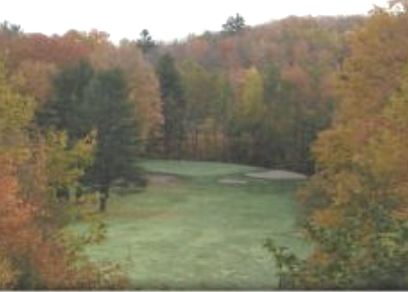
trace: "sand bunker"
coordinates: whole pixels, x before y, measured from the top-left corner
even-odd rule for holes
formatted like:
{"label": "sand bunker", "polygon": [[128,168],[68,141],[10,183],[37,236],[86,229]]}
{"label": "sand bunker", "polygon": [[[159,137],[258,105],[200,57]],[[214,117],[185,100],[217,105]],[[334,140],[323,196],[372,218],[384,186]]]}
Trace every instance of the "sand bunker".
{"label": "sand bunker", "polygon": [[178,181],[178,178],[174,176],[168,175],[163,175],[155,174],[153,175],[148,175],[148,179],[149,183],[163,185],[175,183]]}
{"label": "sand bunker", "polygon": [[240,185],[247,184],[248,182],[244,180],[232,179],[222,179],[218,181],[220,182],[219,183],[235,185]]}
{"label": "sand bunker", "polygon": [[252,178],[256,178],[270,180],[302,180],[307,179],[307,176],[305,175],[293,172],[281,170],[268,170],[270,171],[253,173],[248,173],[245,175]]}

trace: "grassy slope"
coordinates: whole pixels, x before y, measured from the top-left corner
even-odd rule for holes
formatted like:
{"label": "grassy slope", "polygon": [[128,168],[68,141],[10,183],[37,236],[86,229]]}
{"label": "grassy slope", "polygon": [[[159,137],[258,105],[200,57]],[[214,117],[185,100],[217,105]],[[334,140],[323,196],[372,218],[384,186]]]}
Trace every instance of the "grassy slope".
{"label": "grassy slope", "polygon": [[296,206],[293,196],[295,182],[270,182],[245,178],[250,183],[238,186],[219,184],[218,180],[225,177],[240,178],[246,171],[254,169],[250,167],[215,163],[150,161],[142,163],[148,171],[181,175],[176,183],[150,185],[144,193],[111,199],[107,216],[108,230],[108,240],[101,245],[92,248],[89,252],[94,259],[119,260],[129,272],[133,288],[209,289],[213,288],[226,289],[247,289],[274,288],[276,284],[274,264],[270,256],[261,246],[266,237],[273,237],[277,242],[291,247],[300,254],[306,254],[308,247],[295,231]]}

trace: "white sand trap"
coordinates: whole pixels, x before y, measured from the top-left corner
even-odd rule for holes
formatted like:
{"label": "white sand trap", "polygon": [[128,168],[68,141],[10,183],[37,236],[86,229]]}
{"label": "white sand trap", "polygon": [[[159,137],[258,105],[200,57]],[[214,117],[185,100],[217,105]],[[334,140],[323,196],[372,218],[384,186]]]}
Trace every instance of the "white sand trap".
{"label": "white sand trap", "polygon": [[252,178],[256,178],[270,180],[302,180],[307,179],[307,176],[305,175],[293,172],[281,170],[268,170],[270,171],[253,173],[248,173],[245,175]]}
{"label": "white sand trap", "polygon": [[240,185],[247,184],[248,182],[244,180],[232,179],[222,179],[218,181],[220,182],[219,183],[235,185]]}

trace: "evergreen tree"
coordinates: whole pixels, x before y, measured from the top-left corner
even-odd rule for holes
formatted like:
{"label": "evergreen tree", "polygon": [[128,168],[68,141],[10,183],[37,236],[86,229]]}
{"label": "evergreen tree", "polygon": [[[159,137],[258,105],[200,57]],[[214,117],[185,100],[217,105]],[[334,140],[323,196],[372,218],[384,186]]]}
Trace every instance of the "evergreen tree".
{"label": "evergreen tree", "polygon": [[137,44],[145,54],[147,52],[156,46],[156,43],[154,42],[152,37],[147,29],[143,29],[140,34],[140,39],[138,39]]}
{"label": "evergreen tree", "polygon": [[54,127],[60,130],[65,130],[69,136],[69,143],[72,147],[79,140],[92,131],[96,131],[97,141],[94,163],[87,171],[82,180],[83,183],[101,192],[100,203],[100,211],[105,210],[111,187],[118,182],[143,184],[140,174],[135,161],[138,151],[138,145],[137,141],[138,131],[134,105],[128,97],[126,84],[120,70],[110,70],[95,72],[89,64],[82,63],[74,68],[69,68],[61,72],[56,78],[54,83],[55,89],[55,97],[39,115],[39,121],[45,127]]}
{"label": "evergreen tree", "polygon": [[163,104],[164,128],[164,147],[167,155],[180,157],[181,153],[180,152],[184,135],[184,120],[186,103],[185,101],[180,75],[175,66],[174,60],[172,56],[168,54],[164,54],[159,60],[157,68],[157,74],[159,78],[161,92],[161,96]]}
{"label": "evergreen tree", "polygon": [[237,13],[235,16],[231,16],[227,19],[226,23],[222,25],[224,32],[231,33],[236,33],[242,30],[246,26],[245,24],[245,20],[241,15]]}
{"label": "evergreen tree", "polygon": [[23,33],[22,29],[20,25],[10,23],[7,21],[2,21],[4,22],[0,23],[0,32],[8,34],[10,36],[21,36]]}
{"label": "evergreen tree", "polygon": [[69,137],[70,143],[74,142],[78,139],[81,138],[89,132],[91,125],[84,123],[84,115],[86,115],[86,109],[82,109],[85,99],[85,89],[94,77],[95,73],[92,67],[87,62],[82,62],[78,65],[64,70],[54,79],[54,96],[45,106],[38,115],[38,121],[41,126],[50,126],[54,127],[58,130],[65,130]]}
{"label": "evergreen tree", "polygon": [[140,172],[136,165],[136,157],[138,153],[137,140],[137,130],[133,106],[128,98],[127,100],[126,85],[122,75],[119,70],[108,70],[97,73],[94,79],[90,82],[85,91],[88,113],[87,117],[97,131],[97,139],[98,143],[96,152],[95,163],[88,171],[85,177],[86,181],[97,188],[101,192],[100,203],[100,211],[105,211],[111,187],[116,183],[121,182],[142,184],[143,180],[141,179]]}

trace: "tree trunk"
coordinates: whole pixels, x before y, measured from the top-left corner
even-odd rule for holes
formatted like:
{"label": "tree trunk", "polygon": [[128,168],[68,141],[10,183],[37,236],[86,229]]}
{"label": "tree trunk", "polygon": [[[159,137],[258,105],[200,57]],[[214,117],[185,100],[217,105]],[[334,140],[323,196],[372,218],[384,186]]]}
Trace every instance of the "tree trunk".
{"label": "tree trunk", "polygon": [[77,186],[76,190],[75,191],[75,203],[78,204],[83,195],[83,190],[81,186]]}
{"label": "tree trunk", "polygon": [[106,210],[107,201],[109,196],[109,192],[110,191],[107,190],[103,191],[100,197],[99,204],[99,211],[101,212],[105,212]]}

